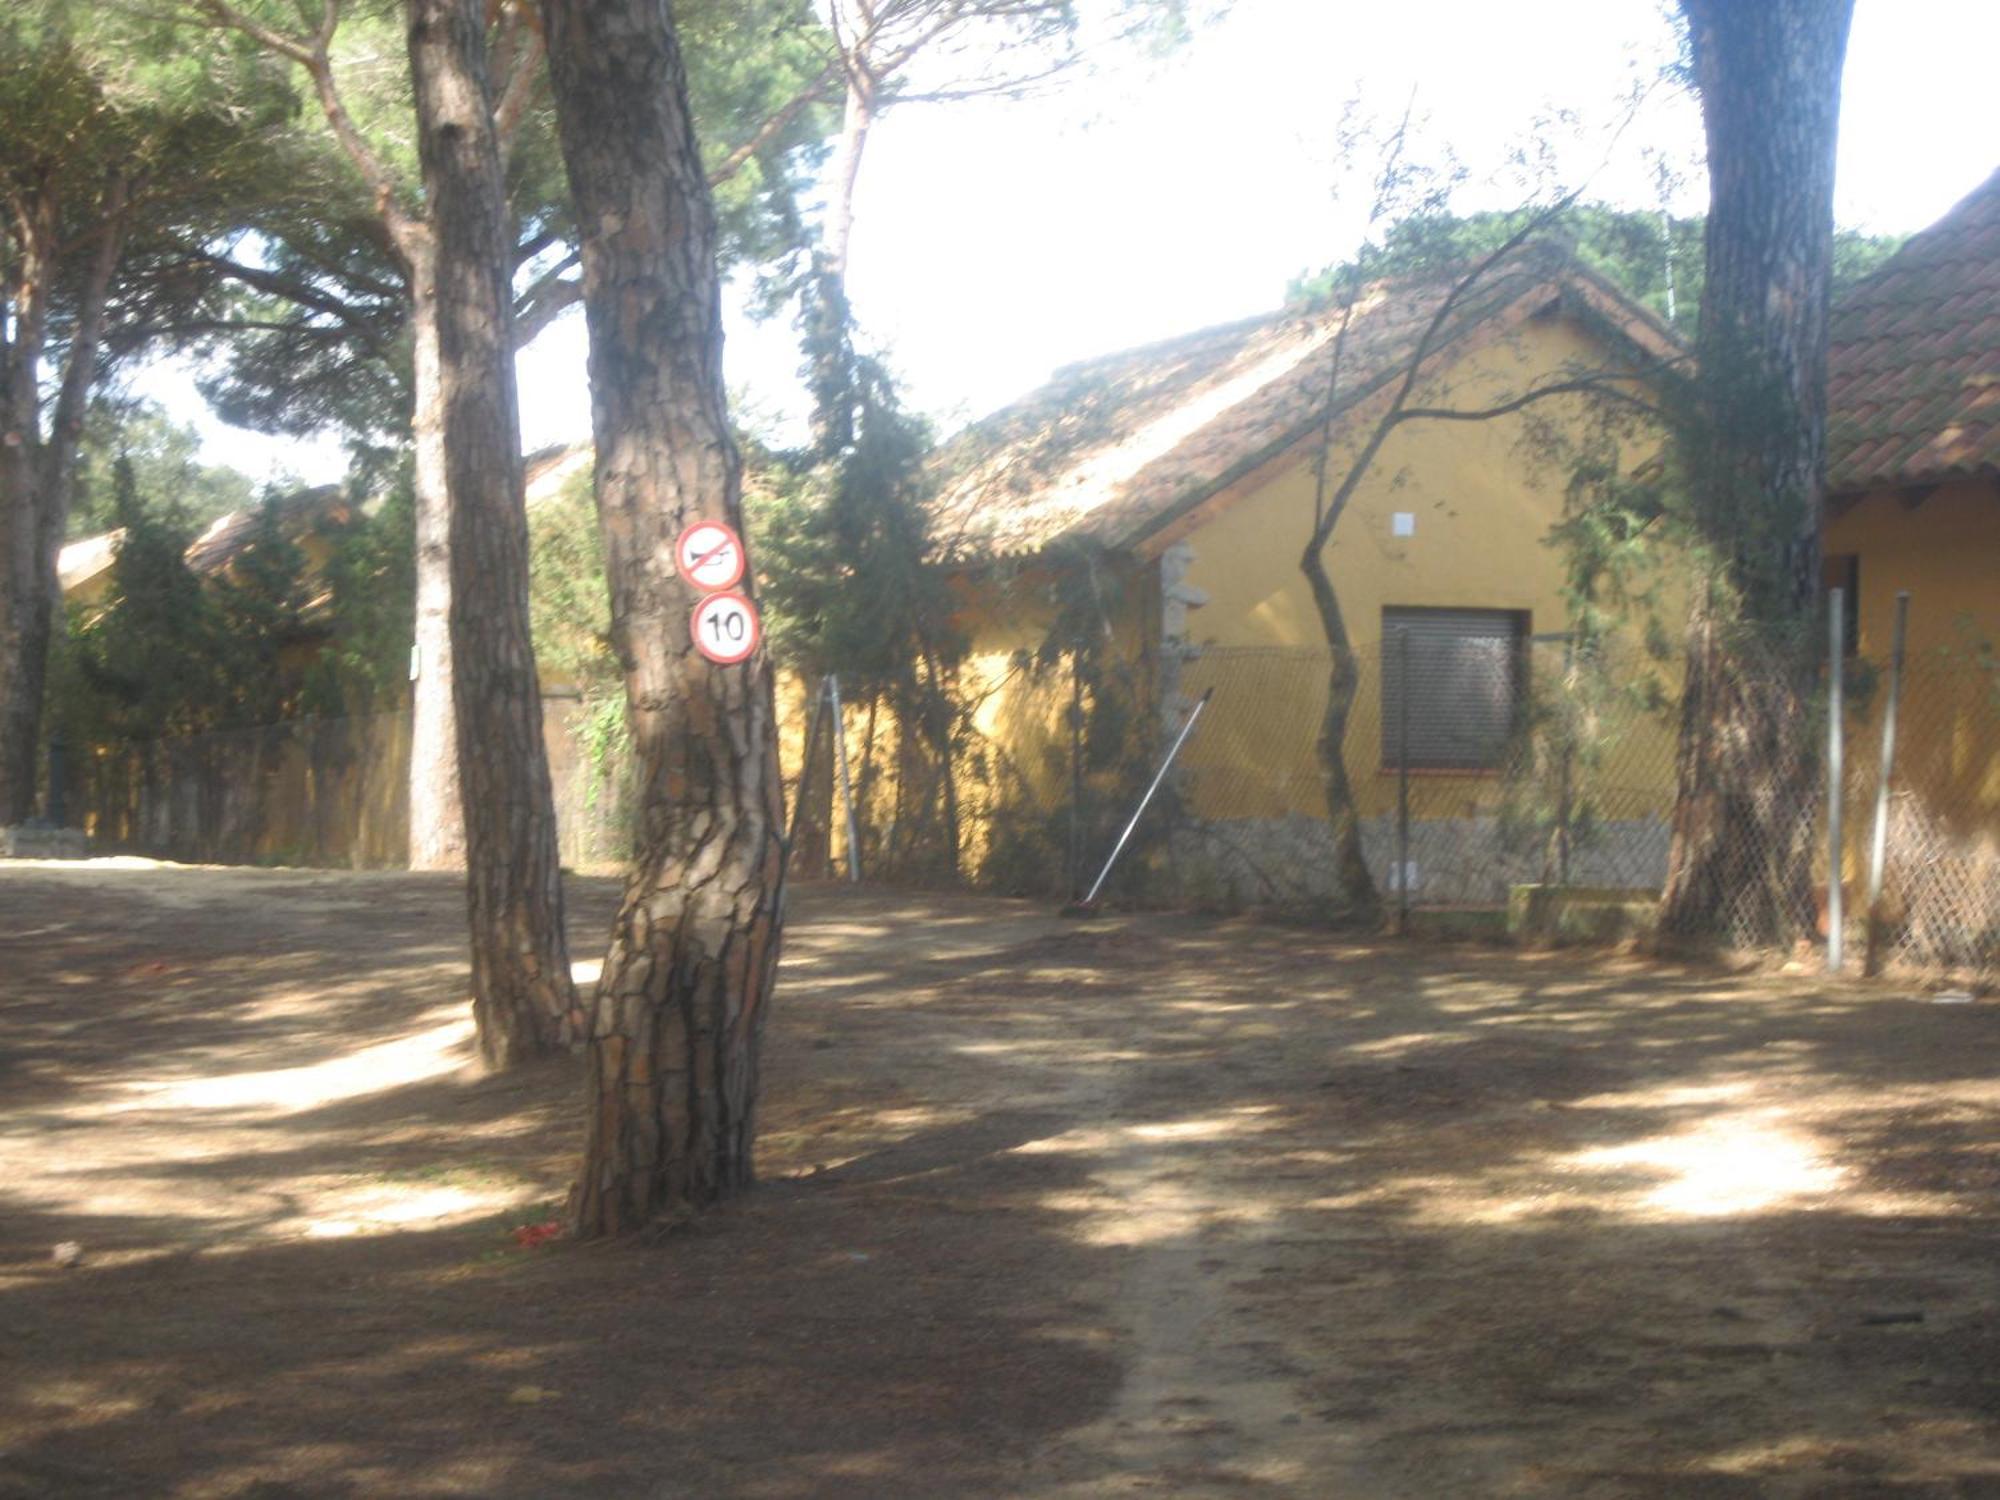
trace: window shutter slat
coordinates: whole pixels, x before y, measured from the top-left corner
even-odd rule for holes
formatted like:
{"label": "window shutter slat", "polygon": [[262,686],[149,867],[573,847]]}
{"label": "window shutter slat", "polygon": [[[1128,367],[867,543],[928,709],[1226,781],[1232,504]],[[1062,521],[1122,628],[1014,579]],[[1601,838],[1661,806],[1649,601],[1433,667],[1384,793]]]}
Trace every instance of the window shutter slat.
{"label": "window shutter slat", "polygon": [[[1383,610],[1382,665],[1382,762],[1392,768],[1400,763],[1406,690],[1408,706],[1409,765],[1414,769],[1498,769],[1518,723],[1523,683],[1521,643],[1526,630],[1526,616],[1510,610],[1392,609]],[[1405,685],[1402,632],[1407,632],[1409,684]]]}

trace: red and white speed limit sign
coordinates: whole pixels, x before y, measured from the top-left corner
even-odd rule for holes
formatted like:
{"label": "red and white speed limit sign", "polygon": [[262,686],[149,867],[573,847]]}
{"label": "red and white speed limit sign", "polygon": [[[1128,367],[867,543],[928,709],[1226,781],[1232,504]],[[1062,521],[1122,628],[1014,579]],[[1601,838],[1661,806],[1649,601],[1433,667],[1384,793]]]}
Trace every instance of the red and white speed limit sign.
{"label": "red and white speed limit sign", "polygon": [[755,652],[761,641],[761,624],[755,605],[745,596],[732,590],[708,595],[699,602],[692,613],[690,627],[695,647],[708,660],[721,666],[742,663]]}
{"label": "red and white speed limit sign", "polygon": [[678,537],[675,548],[676,566],[681,577],[706,593],[733,588],[743,577],[745,570],[745,552],[740,538],[734,529],[721,522],[699,521],[686,526]]}

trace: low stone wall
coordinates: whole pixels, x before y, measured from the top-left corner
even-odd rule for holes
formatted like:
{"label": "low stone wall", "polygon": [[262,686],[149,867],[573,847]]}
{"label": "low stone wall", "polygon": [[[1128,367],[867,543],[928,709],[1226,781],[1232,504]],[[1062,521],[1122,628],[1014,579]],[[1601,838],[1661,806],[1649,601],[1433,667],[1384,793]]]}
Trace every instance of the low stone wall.
{"label": "low stone wall", "polygon": [[[1191,820],[1176,825],[1168,841],[1176,880],[1192,899],[1235,906],[1317,904],[1331,897],[1332,843],[1325,820],[1295,814],[1284,818]],[[1506,837],[1497,816],[1412,820],[1407,860],[1412,904],[1505,907],[1511,887],[1541,880],[1546,859],[1538,837],[1533,848],[1517,847]],[[1573,841],[1569,874],[1572,885],[1660,889],[1665,879],[1670,830],[1662,819],[1599,821]],[[1399,889],[1397,820],[1387,815],[1361,821],[1363,853],[1379,890],[1387,897]]]}
{"label": "low stone wall", "polygon": [[0,858],[29,859],[81,859],[87,857],[88,849],[86,836],[78,829],[21,825],[0,827]]}

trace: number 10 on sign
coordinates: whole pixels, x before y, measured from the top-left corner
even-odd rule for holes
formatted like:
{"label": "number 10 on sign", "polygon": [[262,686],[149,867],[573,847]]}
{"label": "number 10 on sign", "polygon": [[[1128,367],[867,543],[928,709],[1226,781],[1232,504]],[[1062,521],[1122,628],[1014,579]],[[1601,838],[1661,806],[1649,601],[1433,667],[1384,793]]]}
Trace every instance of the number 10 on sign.
{"label": "number 10 on sign", "polygon": [[691,616],[690,627],[695,647],[706,659],[721,666],[744,662],[755,652],[761,642],[761,624],[754,604],[740,592],[728,591],[708,595],[697,604]]}

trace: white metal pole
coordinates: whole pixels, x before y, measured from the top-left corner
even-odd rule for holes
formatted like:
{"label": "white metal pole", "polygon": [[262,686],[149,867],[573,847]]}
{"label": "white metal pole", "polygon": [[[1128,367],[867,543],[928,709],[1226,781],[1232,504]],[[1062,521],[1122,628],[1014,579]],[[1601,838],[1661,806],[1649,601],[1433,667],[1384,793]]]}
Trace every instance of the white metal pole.
{"label": "white metal pole", "polygon": [[1123,849],[1172,766],[1175,759],[1214,692],[1211,685],[1196,703],[1174,741],[1131,818],[1125,826],[1098,876],[1083,901],[1084,907],[1093,904]]}

